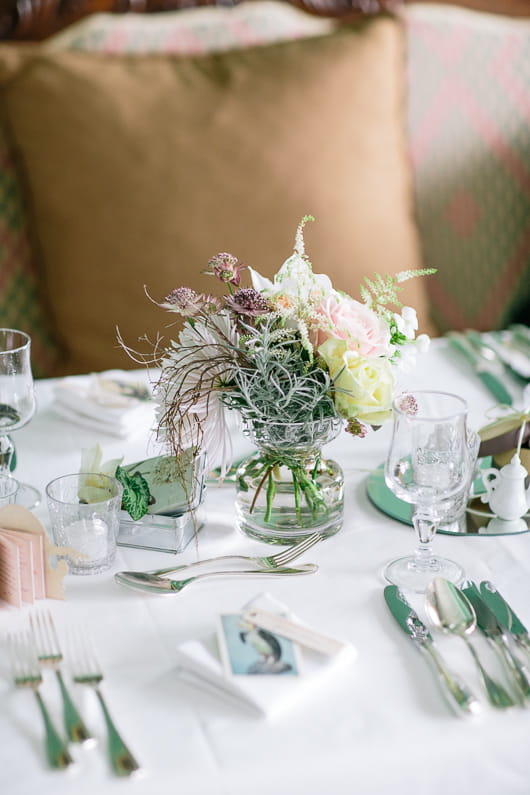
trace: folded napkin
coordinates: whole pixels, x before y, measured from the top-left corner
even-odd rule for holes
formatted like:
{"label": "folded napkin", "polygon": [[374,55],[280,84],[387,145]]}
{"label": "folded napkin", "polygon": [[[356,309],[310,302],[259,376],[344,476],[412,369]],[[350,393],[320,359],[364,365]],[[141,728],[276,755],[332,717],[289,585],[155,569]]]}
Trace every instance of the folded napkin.
{"label": "folded napkin", "polygon": [[[254,663],[254,673],[250,675],[235,675],[229,672],[223,661],[225,649],[220,648],[219,632],[203,640],[193,640],[182,643],[177,648],[178,671],[181,677],[194,685],[244,706],[260,717],[275,717],[289,708],[302,701],[320,688],[336,683],[336,677],[339,671],[350,668],[357,656],[356,649],[349,643],[343,643],[339,651],[330,656],[301,646],[294,649],[299,667],[299,675],[290,675],[292,671],[275,675],[260,675],[258,665]],[[268,594],[261,594],[243,607],[240,614],[252,607],[257,607],[288,618],[305,628],[283,605]]]}
{"label": "folded napkin", "polygon": [[116,370],[85,376],[69,377],[61,380],[56,384],[54,392],[54,411],[64,419],[90,429],[121,438],[129,438],[138,433],[144,433],[154,421],[154,408],[149,387],[134,374]]}

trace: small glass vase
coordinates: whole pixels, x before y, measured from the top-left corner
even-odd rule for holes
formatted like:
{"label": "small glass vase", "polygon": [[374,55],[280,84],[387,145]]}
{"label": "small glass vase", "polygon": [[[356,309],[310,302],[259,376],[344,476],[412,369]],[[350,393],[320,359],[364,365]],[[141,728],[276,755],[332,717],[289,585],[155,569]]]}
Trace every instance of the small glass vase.
{"label": "small glass vase", "polygon": [[319,420],[295,423],[248,421],[244,430],[257,446],[259,450],[239,466],[236,475],[236,505],[239,528],[246,535],[272,544],[285,544],[294,543],[317,531],[326,537],[335,533],[342,527],[344,480],[342,469],[336,462],[321,457],[321,447],[338,436],[343,422],[335,416]]}

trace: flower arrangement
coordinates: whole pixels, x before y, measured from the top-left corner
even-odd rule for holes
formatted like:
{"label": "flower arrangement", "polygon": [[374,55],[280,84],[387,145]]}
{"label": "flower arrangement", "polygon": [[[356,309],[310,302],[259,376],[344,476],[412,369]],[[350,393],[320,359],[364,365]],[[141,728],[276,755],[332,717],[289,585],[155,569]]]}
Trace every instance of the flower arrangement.
{"label": "flower arrangement", "polygon": [[[211,461],[221,459],[224,472],[229,457],[228,410],[236,410],[245,421],[294,423],[331,417],[344,419],[347,432],[363,437],[371,427],[380,426],[390,415],[397,367],[409,361],[411,349],[424,349],[429,341],[425,334],[415,338],[418,325],[415,310],[404,306],[399,314],[389,309],[389,303],[401,307],[398,296],[401,281],[434,272],[430,269],[406,271],[393,277],[376,276],[360,287],[362,302],[334,289],[328,276],[314,273],[304,245],[303,229],[312,216],[305,216],[297,228],[294,251],[271,281],[226,252],[217,254],[209,261],[207,273],[225,283],[228,294],[222,299],[199,294],[187,287],[177,287],[159,306],[184,318],[184,327],[162,354],[162,373],[154,392],[158,407],[158,436],[169,441],[177,454],[190,447],[205,448]],[[252,287],[241,287],[242,271],[250,272]]]}
{"label": "flower arrangement", "polygon": [[[231,253],[220,253],[212,257],[205,272],[227,286],[223,299],[198,293],[184,285],[175,289],[158,305],[183,319],[183,328],[162,352],[160,378],[153,393],[157,404],[158,438],[167,442],[179,460],[185,450],[204,450],[212,467],[220,461],[221,478],[225,476],[232,455],[227,420],[229,410],[239,413],[246,431],[262,451],[240,466],[236,474],[237,506],[240,528],[254,537],[282,542],[293,540],[305,532],[335,532],[342,524],[343,476],[339,464],[321,459],[320,448],[336,436],[343,426],[353,436],[364,437],[370,428],[379,427],[391,414],[396,368],[409,364],[415,350],[424,349],[430,340],[424,334],[416,338],[418,324],[415,309],[401,306],[398,295],[403,280],[434,272],[430,270],[405,271],[394,277],[376,275],[360,286],[361,302],[335,289],[327,275],[314,273],[304,245],[303,228],[311,216],[304,217],[297,228],[294,251],[271,281],[238,261]],[[241,286],[242,271],[250,273],[252,287]],[[392,303],[401,309],[400,314],[389,309]]]}

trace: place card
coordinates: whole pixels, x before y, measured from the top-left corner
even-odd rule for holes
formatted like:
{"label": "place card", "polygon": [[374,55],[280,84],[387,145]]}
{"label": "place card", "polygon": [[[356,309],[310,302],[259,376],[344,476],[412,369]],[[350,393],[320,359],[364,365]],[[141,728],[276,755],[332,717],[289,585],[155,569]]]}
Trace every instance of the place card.
{"label": "place card", "polygon": [[[284,605],[266,592],[257,596],[238,611],[220,616],[215,633],[185,641],[177,646],[177,669],[180,677],[194,686],[217,695],[251,711],[254,715],[274,719],[322,689],[340,688],[341,672],[350,671],[358,653],[351,643],[328,637],[307,626],[290,613]],[[254,615],[263,621],[277,622],[282,632],[263,631],[251,620]],[[297,640],[288,639],[285,635],[297,633]]]}
{"label": "place card", "polygon": [[51,544],[41,523],[29,510],[17,505],[8,505],[0,510],[0,600],[17,607],[34,603],[35,599],[51,598],[64,599],[63,577],[68,573],[68,563],[58,557],[67,553],[66,549],[56,547]]}

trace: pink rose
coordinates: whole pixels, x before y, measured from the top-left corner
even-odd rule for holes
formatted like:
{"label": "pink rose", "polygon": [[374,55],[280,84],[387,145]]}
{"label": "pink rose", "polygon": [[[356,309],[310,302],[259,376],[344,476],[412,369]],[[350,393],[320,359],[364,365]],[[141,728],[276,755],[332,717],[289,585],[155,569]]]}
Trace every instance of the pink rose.
{"label": "pink rose", "polygon": [[310,339],[315,349],[329,339],[340,339],[346,342],[348,350],[355,351],[360,355],[374,357],[387,355],[391,352],[390,343],[390,331],[387,323],[366,305],[346,296],[333,292],[320,303],[314,311],[311,327]]}

